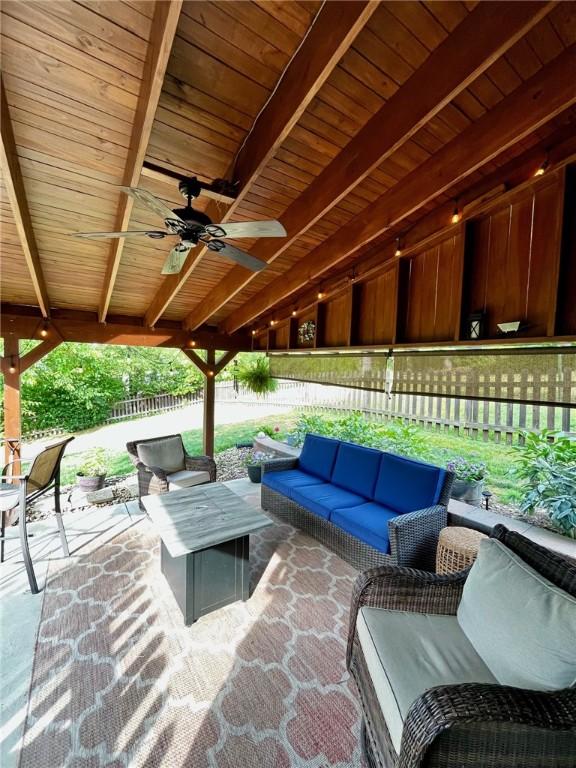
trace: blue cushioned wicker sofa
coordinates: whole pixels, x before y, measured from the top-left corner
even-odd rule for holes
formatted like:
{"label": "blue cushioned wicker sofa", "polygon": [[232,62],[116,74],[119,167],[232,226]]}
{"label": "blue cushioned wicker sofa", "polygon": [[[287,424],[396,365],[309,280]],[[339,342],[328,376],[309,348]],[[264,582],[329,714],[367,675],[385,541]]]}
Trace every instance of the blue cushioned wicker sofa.
{"label": "blue cushioned wicker sofa", "polygon": [[262,493],[262,507],[281,519],[306,531],[324,543],[355,567],[361,570],[379,565],[390,564],[433,570],[439,532],[447,523],[447,506],[454,475],[444,469],[419,461],[346,442],[307,434],[299,459],[278,459],[263,464]]}

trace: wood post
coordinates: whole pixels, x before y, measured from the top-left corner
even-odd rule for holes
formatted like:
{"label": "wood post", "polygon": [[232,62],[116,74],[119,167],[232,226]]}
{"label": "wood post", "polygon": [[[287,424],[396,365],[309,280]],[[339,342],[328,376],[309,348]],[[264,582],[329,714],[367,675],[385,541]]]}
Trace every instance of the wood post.
{"label": "wood post", "polygon": [[213,456],[214,452],[215,410],[215,378],[222,370],[236,355],[235,351],[223,352],[216,363],[215,350],[207,350],[205,362],[193,349],[183,349],[184,354],[197,366],[204,376],[204,399],[203,422],[203,451],[205,455]]}
{"label": "wood post", "polygon": [[[4,338],[4,356],[2,362],[2,370],[4,377],[4,411],[5,419],[4,432],[6,440],[4,450],[4,464],[13,459],[17,462],[12,468],[12,474],[20,474],[21,414],[20,381],[20,366],[19,339],[10,335]],[[10,448],[10,438],[17,440],[13,455]]]}
{"label": "wood post", "polygon": [[205,376],[204,387],[203,424],[203,451],[205,455],[213,457],[214,453],[215,413],[215,354],[214,350],[207,350],[207,371]]}

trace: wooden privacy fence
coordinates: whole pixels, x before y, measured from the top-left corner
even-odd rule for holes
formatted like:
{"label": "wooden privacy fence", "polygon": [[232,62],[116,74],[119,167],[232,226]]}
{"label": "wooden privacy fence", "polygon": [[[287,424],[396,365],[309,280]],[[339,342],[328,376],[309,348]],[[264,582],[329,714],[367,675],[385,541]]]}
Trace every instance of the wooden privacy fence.
{"label": "wooden privacy fence", "polygon": [[[216,401],[224,403],[261,404],[282,406],[313,412],[332,412],[337,413],[360,411],[370,418],[381,420],[396,418],[423,426],[452,431],[486,441],[522,442],[521,431],[546,429],[557,430],[576,435],[576,409],[560,407],[487,401],[475,401],[452,398],[406,394],[389,395],[383,391],[358,389],[317,383],[280,380],[276,391],[261,397],[230,381],[216,382]],[[181,396],[165,395],[133,398],[116,403],[106,423],[146,416],[201,403],[204,394],[200,391]],[[64,430],[52,429],[27,435],[27,440],[61,434]]]}
{"label": "wooden privacy fence", "polygon": [[225,382],[217,385],[217,400],[273,404],[315,412],[334,412],[359,411],[371,418],[382,420],[397,418],[419,425],[452,431],[486,441],[491,439],[510,443],[522,441],[521,432],[525,430],[537,430],[544,429],[557,430],[576,435],[576,409],[561,407],[460,399],[410,394],[388,394],[382,391],[358,389],[315,383],[280,380],[276,392],[259,398],[241,387],[236,391],[231,383]]}
{"label": "wooden privacy fence", "polygon": [[121,401],[114,406],[110,415],[105,423],[112,423],[120,420],[133,418],[137,416],[146,416],[166,411],[179,409],[202,401],[202,390],[180,396],[167,394],[145,397],[138,397]]}

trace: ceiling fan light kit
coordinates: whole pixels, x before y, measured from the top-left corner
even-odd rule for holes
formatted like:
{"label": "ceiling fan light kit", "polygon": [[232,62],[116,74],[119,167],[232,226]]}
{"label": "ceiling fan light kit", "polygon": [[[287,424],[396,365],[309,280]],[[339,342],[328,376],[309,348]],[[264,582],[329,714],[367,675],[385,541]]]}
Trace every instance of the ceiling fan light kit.
{"label": "ceiling fan light kit", "polygon": [[268,264],[224,240],[230,238],[285,237],[287,233],[281,223],[275,220],[238,222],[214,224],[208,215],[192,207],[192,201],[201,195],[203,187],[196,177],[179,181],[179,190],[187,201],[186,207],[172,210],[159,199],[145,189],[124,186],[120,187],[123,192],[153,211],[163,219],[166,230],[137,230],[121,232],[109,232],[75,233],[74,236],[85,238],[112,238],[138,236],[145,236],[151,239],[162,239],[166,237],[179,237],[180,241],[170,252],[162,268],[162,274],[176,274],[180,272],[191,249],[200,245],[206,246],[210,251],[222,255],[252,271],[259,271]]}

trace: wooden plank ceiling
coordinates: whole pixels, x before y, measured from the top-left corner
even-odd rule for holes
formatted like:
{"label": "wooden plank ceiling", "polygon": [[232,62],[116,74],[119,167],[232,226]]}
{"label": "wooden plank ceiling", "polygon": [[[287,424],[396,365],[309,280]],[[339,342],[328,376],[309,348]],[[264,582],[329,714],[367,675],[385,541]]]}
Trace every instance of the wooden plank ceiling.
{"label": "wooden plank ceiling", "polygon": [[[150,51],[159,45],[155,3],[138,0],[50,0],[4,0],[2,7],[2,77],[30,219],[51,307],[142,317],[156,321],[157,297],[169,295],[160,317],[195,327],[200,324],[220,325],[337,232],[363,213],[385,192],[402,186],[403,179],[514,94],[576,43],[576,3],[504,3],[500,7],[529,6],[521,33],[454,97],[345,196],[291,243],[264,271],[238,283],[239,268],[209,252],[201,257],[181,286],[169,291],[160,271],[169,247],[166,240],[128,239],[120,251],[111,252],[111,241],[74,240],[71,232],[115,230],[122,219],[125,201],[117,186],[125,182],[138,111],[150,101]],[[315,0],[210,2],[183,2],[173,40],[167,30],[171,53],[164,64],[155,57],[163,81],[143,160],[184,176],[195,174],[206,183],[233,174],[234,162],[274,92],[287,87],[282,74],[296,64],[315,22],[330,10]],[[475,2],[372,2],[334,60],[327,58],[312,99],[256,175],[229,216],[232,221],[280,218],[335,158],[351,163],[346,147],[363,128],[472,14],[480,11]],[[15,304],[39,305],[6,190],[6,168],[2,168],[1,205],[2,301]],[[396,229],[400,232],[574,119],[569,103],[538,128],[405,218]],[[175,183],[141,176],[138,183],[173,207],[183,204]],[[128,229],[158,228],[162,223],[152,212],[135,202],[128,223]],[[201,197],[195,206],[224,219],[228,206]],[[209,300],[222,285],[237,285],[212,312]],[[251,251],[256,241],[238,241],[239,246]]]}

